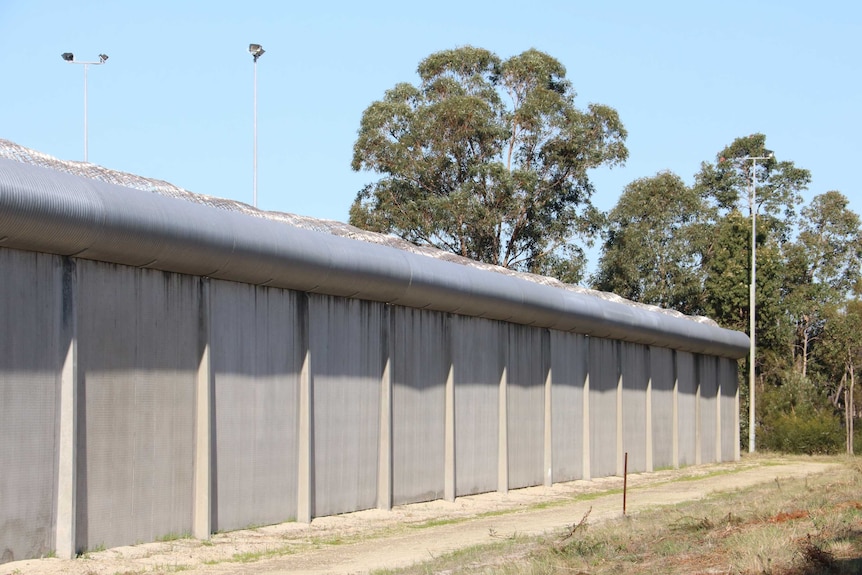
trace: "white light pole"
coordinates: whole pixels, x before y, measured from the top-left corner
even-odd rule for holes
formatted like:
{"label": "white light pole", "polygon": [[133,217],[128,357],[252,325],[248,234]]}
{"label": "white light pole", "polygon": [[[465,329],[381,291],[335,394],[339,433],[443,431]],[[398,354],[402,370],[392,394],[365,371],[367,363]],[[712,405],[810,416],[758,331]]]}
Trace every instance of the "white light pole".
{"label": "white light pole", "polygon": [[61,55],[62,59],[67,62],[73,64],[79,64],[83,65],[84,75],[84,162],[88,162],[88,89],[87,74],[89,65],[103,65],[108,59],[107,54],[99,54],[99,61],[75,61],[73,53],[67,52]]}
{"label": "white light pole", "polygon": [[754,157],[750,156],[740,158],[742,162],[751,161],[752,167],[751,190],[749,194],[749,205],[752,221],[751,244],[751,282],[749,288],[750,327],[749,387],[749,453],[754,453],[756,449],[755,434],[756,427],[755,414],[755,370],[756,348],[755,323],[756,315],[756,215],[757,211],[756,196],[756,172],[757,160],[768,160],[774,157],[773,152],[766,152],[765,156]]}
{"label": "white light pole", "polygon": [[257,205],[257,61],[265,52],[261,45],[257,44],[249,44],[249,52],[253,55],[254,78],[253,82],[254,86],[254,117],[253,121],[254,131],[253,173],[253,204],[256,209]]}

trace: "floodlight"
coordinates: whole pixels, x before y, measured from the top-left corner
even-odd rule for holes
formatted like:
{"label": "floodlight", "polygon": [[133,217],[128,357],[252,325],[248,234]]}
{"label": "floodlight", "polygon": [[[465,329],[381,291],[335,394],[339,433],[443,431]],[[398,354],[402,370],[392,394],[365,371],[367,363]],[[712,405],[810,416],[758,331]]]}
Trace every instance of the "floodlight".
{"label": "floodlight", "polygon": [[88,83],[87,76],[89,65],[100,65],[105,64],[109,57],[105,53],[99,54],[99,61],[76,61],[72,52],[66,52],[61,54],[63,60],[69,63],[82,65],[84,74],[84,162],[88,161]]}
{"label": "floodlight", "polygon": [[260,44],[249,44],[249,51],[252,55],[256,63],[259,57],[263,55],[265,51]]}

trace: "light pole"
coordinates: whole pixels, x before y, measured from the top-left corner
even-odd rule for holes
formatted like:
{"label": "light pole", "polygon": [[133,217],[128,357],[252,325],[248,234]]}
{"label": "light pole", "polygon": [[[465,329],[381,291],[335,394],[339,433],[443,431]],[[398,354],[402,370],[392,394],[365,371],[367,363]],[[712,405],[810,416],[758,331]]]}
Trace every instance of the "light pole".
{"label": "light pole", "polygon": [[253,122],[254,136],[253,169],[253,204],[256,209],[257,205],[257,61],[265,52],[261,45],[257,44],[249,44],[249,51],[253,57],[254,78],[253,82],[254,86],[254,94],[253,98],[254,110]]}
{"label": "light pole", "polygon": [[84,162],[88,162],[88,89],[87,74],[89,65],[103,65],[108,59],[107,54],[99,54],[99,61],[75,61],[73,53],[67,52],[60,55],[65,62],[73,64],[79,64],[83,65],[84,75]]}
{"label": "light pole", "polygon": [[751,282],[749,288],[750,336],[749,381],[749,453],[754,453],[756,449],[755,436],[755,369],[756,347],[755,325],[756,311],[756,214],[757,210],[756,197],[756,168],[758,160],[769,160],[775,156],[772,152],[766,151],[766,156],[748,156],[739,159],[744,162],[751,161],[752,165],[751,190],[749,194],[749,206],[752,220],[751,245]]}

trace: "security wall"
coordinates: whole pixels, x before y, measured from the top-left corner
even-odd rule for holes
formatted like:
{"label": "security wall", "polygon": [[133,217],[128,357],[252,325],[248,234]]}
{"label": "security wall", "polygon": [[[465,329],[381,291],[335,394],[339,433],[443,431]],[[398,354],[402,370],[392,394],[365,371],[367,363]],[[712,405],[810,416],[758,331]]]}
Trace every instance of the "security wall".
{"label": "security wall", "polygon": [[569,481],[589,477],[589,471],[584,469],[585,458],[589,452],[589,444],[585,452],[584,440],[591,437],[588,427],[585,431],[585,424],[589,423],[589,401],[585,399],[589,392],[588,383],[589,370],[588,340],[584,335],[550,331],[550,340],[551,388],[550,392],[551,418],[551,482]]}
{"label": "security wall", "polygon": [[69,341],[63,337],[72,319],[63,305],[64,270],[59,258],[40,254],[0,249],[0,332],[16,336],[0,338],[0,476],[0,563],[48,554],[54,547],[54,532],[57,485],[56,462],[58,438],[57,428],[60,381],[63,358],[68,351]]}
{"label": "security wall", "polygon": [[200,310],[200,282],[198,278],[79,260],[77,267],[76,311],[77,371],[77,497],[76,542],[84,549],[122,545],[191,531],[192,519],[191,481],[193,472],[193,440],[195,377],[200,354],[199,319]]}
{"label": "security wall", "polygon": [[673,314],[599,297],[568,286],[552,286],[513,272],[497,273],[468,262],[456,263],[373,242],[363,242],[288,225],[281,216],[251,209],[218,209],[204,204],[234,205],[187,194],[189,202],[0,158],[0,563],[54,553],[63,558],[87,550],[186,535],[205,538],[218,531],[408,503],[623,473],[627,454],[630,471],[738,458],[739,444],[736,360],[749,351],[746,335]]}
{"label": "security wall", "polygon": [[677,396],[675,392],[676,386],[674,351],[664,348],[651,347],[650,352],[650,367],[649,371],[651,395],[651,425],[647,427],[647,433],[651,433],[651,443],[654,469],[660,469],[678,465],[677,459],[678,451],[676,445],[678,420],[675,400]]}
{"label": "security wall", "polygon": [[[17,334],[0,345],[0,457],[0,541],[6,561],[47,554],[64,538],[75,551],[147,541],[174,535],[220,531],[404,503],[616,474],[626,452],[630,471],[738,457],[736,365],[733,360],[459,315],[19,251],[1,249],[0,331]],[[72,422],[61,418],[66,403],[74,406]]]}
{"label": "security wall", "polygon": [[305,348],[303,327],[306,323],[306,298],[296,292],[214,280],[210,284],[210,334],[213,378],[212,409],[214,416],[212,439],[213,476],[212,481],[212,529],[220,532],[250,525],[282,522],[297,517],[297,491],[299,384]]}
{"label": "security wall", "polygon": [[444,498],[446,449],[446,400],[447,380],[450,375],[451,357],[450,322],[444,314],[396,307],[390,310],[390,323],[392,399],[392,499],[394,504],[400,504]]}

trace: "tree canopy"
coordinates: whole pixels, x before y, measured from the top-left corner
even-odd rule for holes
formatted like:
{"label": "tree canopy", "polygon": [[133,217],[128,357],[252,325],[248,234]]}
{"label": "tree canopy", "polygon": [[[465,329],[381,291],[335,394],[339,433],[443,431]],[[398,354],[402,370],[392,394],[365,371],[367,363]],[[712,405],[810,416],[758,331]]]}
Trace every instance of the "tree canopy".
{"label": "tree canopy", "polygon": [[[807,441],[825,429],[840,428],[839,412],[843,411],[848,445],[852,449],[853,420],[859,404],[853,393],[855,374],[862,363],[862,336],[859,329],[862,306],[862,241],[859,216],[849,209],[849,200],[837,190],[815,195],[806,206],[801,198],[811,179],[810,173],[787,160],[779,160],[768,152],[763,133],[738,138],[716,155],[715,162],[703,162],[690,187],[677,176],[667,171],[630,183],[608,215],[598,270],[593,277],[593,286],[634,300],[709,316],[725,327],[748,332],[750,306],[749,299],[752,217],[757,223],[756,331],[757,363],[754,367],[762,394],[757,409],[758,424],[764,428],[766,445],[833,445],[834,439]],[[747,443],[748,386],[741,386],[741,440]]]}
{"label": "tree canopy", "polygon": [[702,292],[699,250],[706,206],[702,198],[683,182],[680,177],[670,172],[662,172],[653,177],[636,180],[625,188],[617,204],[609,213],[600,262],[592,284],[596,289],[613,292],[632,300],[696,314],[702,307],[699,300]]}
{"label": "tree canopy", "polygon": [[354,149],[352,168],[377,173],[381,178],[359,191],[350,211],[350,223],[369,230],[396,235],[417,244],[429,245],[486,263],[559,277],[565,281],[579,281],[585,261],[581,244],[589,245],[602,219],[590,201],[594,190],[587,173],[591,168],[620,165],[627,159],[626,132],[614,108],[592,103],[583,111],[574,105],[575,93],[562,64],[548,54],[532,49],[505,60],[484,49],[467,46],[430,55],[418,65],[420,84],[399,83],[364,111]]}

